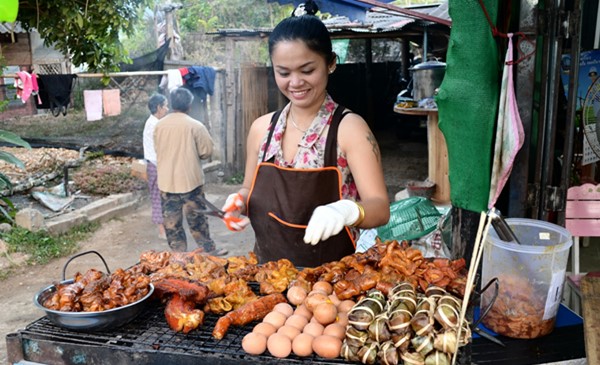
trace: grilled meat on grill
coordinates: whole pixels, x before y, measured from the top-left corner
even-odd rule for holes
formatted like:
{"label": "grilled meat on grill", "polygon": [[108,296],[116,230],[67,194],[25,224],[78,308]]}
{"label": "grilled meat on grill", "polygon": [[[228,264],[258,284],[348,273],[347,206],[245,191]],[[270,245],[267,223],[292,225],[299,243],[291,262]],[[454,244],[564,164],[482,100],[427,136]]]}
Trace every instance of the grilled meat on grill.
{"label": "grilled meat on grill", "polygon": [[209,289],[204,285],[199,283],[181,279],[171,278],[167,278],[165,279],[161,279],[154,282],[155,290],[155,295],[163,299],[169,297],[169,295],[177,294],[185,300],[198,304],[204,303],[209,293]]}
{"label": "grilled meat on grill", "polygon": [[171,329],[177,332],[187,333],[194,329],[198,328],[203,323],[204,317],[204,312],[198,309],[195,309],[195,303],[189,300],[185,300],[183,297],[176,293],[169,299],[165,308],[165,317],[168,324]]}
{"label": "grilled meat on grill", "polygon": [[262,319],[270,312],[272,311],[276,304],[287,302],[286,298],[281,294],[277,293],[261,297],[254,301],[245,304],[236,310],[228,313],[219,319],[216,324],[212,334],[214,338],[218,340],[222,339],[231,325],[242,326],[247,324],[253,321]]}

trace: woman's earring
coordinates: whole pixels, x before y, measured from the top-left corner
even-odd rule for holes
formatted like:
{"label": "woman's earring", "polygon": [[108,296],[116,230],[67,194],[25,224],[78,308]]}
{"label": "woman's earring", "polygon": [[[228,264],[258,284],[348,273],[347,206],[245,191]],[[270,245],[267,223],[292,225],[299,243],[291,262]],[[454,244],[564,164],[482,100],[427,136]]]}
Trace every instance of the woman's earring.
{"label": "woman's earring", "polygon": [[334,71],[334,69],[329,69],[329,74],[332,74]]}

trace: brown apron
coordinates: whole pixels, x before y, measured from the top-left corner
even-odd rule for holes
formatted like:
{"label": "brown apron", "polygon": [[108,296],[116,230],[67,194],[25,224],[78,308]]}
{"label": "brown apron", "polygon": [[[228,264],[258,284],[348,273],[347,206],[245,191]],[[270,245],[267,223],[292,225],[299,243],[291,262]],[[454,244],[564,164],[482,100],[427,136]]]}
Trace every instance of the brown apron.
{"label": "brown apron", "polygon": [[[276,166],[272,161],[263,161],[258,165],[248,200],[248,212],[256,237],[256,243],[254,249],[260,263],[286,258],[290,260],[294,265],[304,267],[315,267],[327,262],[335,261],[355,252],[355,244],[348,226],[338,234],[313,246],[303,242],[306,227],[315,208],[342,199],[341,188],[341,174],[337,167],[337,133],[339,124],[344,115],[344,108],[339,106],[332,116],[326,142],[323,168],[299,169]],[[267,152],[280,112],[273,114],[270,131],[266,143]]]}

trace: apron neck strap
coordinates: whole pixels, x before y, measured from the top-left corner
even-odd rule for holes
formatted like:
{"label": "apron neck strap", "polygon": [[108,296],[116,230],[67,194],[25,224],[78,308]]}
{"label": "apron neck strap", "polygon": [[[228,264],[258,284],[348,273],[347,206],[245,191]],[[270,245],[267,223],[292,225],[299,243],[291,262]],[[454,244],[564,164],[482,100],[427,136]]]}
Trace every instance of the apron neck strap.
{"label": "apron neck strap", "polygon": [[276,124],[282,111],[283,110],[277,110],[273,115],[271,120],[269,133],[267,138],[263,155],[262,160],[262,162],[265,162],[266,153],[268,150]]}
{"label": "apron neck strap", "polygon": [[350,112],[345,112],[345,107],[338,105],[331,118],[328,134],[325,147],[324,162],[324,167],[337,167],[337,140],[338,128],[340,123],[344,116]]}
{"label": "apron neck strap", "polygon": [[[350,111],[346,111],[345,107],[338,105],[331,118],[325,149],[324,160],[324,167],[337,167],[337,136],[339,124],[345,115],[351,113]],[[275,128],[275,126],[281,114],[282,110],[278,110],[273,114],[270,125],[269,133],[266,142],[262,162],[265,162],[266,152],[268,150]]]}

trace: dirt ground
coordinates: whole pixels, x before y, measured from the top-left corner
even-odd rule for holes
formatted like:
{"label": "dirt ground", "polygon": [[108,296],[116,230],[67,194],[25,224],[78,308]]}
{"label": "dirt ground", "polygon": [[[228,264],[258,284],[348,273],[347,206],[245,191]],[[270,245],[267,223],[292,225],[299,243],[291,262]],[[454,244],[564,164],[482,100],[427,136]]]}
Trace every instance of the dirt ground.
{"label": "dirt ground", "polygon": [[[104,258],[111,271],[118,268],[126,268],[135,264],[141,253],[147,250],[169,250],[167,242],[158,238],[158,231],[151,221],[151,209],[147,196],[143,196],[139,207],[133,214],[104,223],[88,240],[81,242],[78,252],[94,250],[100,253]],[[44,315],[43,311],[34,305],[33,299],[35,294],[55,281],[62,280],[63,269],[68,258],[60,258],[46,265],[19,268],[10,278],[0,282],[0,309],[0,334],[2,338],[0,342],[0,364],[7,363],[7,353],[5,336],[10,333],[17,332],[28,324]],[[252,250],[254,236],[251,227],[240,233],[230,232],[220,220],[209,216],[211,234],[217,245],[229,250],[229,256],[246,255]],[[95,254],[87,254],[75,259],[67,265],[66,278],[71,278],[78,271],[84,272],[92,267],[106,271],[102,262]],[[207,198],[219,206],[223,205],[227,196],[240,187],[235,185],[214,185],[210,184],[206,186]],[[188,240],[188,250],[196,249],[195,242]]]}

